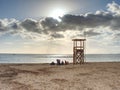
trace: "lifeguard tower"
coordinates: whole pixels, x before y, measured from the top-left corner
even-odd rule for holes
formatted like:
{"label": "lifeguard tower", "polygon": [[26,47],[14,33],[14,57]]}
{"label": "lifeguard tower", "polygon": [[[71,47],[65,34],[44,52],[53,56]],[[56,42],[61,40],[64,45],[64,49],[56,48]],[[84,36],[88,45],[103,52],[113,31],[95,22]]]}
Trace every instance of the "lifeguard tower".
{"label": "lifeguard tower", "polygon": [[84,55],[85,43],[84,43],[86,39],[72,39],[73,43],[73,64],[83,64],[84,62]]}

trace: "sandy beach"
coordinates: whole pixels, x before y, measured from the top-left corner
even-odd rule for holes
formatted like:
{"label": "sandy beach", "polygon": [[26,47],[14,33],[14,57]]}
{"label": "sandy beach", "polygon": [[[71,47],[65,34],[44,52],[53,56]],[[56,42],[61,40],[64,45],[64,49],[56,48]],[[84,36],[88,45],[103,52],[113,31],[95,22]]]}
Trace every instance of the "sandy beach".
{"label": "sandy beach", "polygon": [[56,65],[40,64],[0,64],[0,90],[120,90],[120,63],[115,62],[113,63],[87,63],[83,65],[71,65],[73,64],[66,65],[62,65],[60,66]]}

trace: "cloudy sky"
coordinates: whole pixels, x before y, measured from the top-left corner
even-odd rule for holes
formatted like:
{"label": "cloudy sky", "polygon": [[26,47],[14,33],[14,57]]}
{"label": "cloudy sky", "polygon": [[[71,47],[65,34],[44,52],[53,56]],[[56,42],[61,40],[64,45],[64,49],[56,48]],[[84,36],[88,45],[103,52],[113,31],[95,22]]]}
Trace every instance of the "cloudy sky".
{"label": "cloudy sky", "polygon": [[73,53],[72,48],[72,39],[77,38],[85,38],[87,39],[86,44],[86,53],[91,53],[89,54],[96,53],[120,53],[120,1],[118,0],[0,0],[0,53],[30,53],[37,54],[35,53],[45,54],[71,54]]}

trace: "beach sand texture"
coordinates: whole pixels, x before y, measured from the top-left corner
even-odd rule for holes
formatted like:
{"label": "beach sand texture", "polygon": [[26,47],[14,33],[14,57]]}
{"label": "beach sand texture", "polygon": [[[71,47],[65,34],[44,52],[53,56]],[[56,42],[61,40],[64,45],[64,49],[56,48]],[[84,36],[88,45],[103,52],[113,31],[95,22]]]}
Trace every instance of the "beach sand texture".
{"label": "beach sand texture", "polygon": [[58,65],[53,66],[46,64],[1,64],[0,67],[0,90],[120,90],[120,62],[116,63],[87,63],[83,65],[71,65],[73,64],[66,65],[56,66]]}

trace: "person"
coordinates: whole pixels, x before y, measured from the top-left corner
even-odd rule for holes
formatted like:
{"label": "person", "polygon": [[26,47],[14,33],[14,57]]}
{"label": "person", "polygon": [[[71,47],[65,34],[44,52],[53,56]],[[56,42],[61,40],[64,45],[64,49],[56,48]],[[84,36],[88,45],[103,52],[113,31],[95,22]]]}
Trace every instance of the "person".
{"label": "person", "polygon": [[55,60],[57,61],[57,65],[61,65],[60,60],[60,59]]}
{"label": "person", "polygon": [[55,65],[55,63],[53,62],[51,62],[50,65]]}
{"label": "person", "polygon": [[61,65],[64,65],[64,62],[62,60]]}
{"label": "person", "polygon": [[69,62],[65,60],[65,65],[68,65],[69,63]]}

